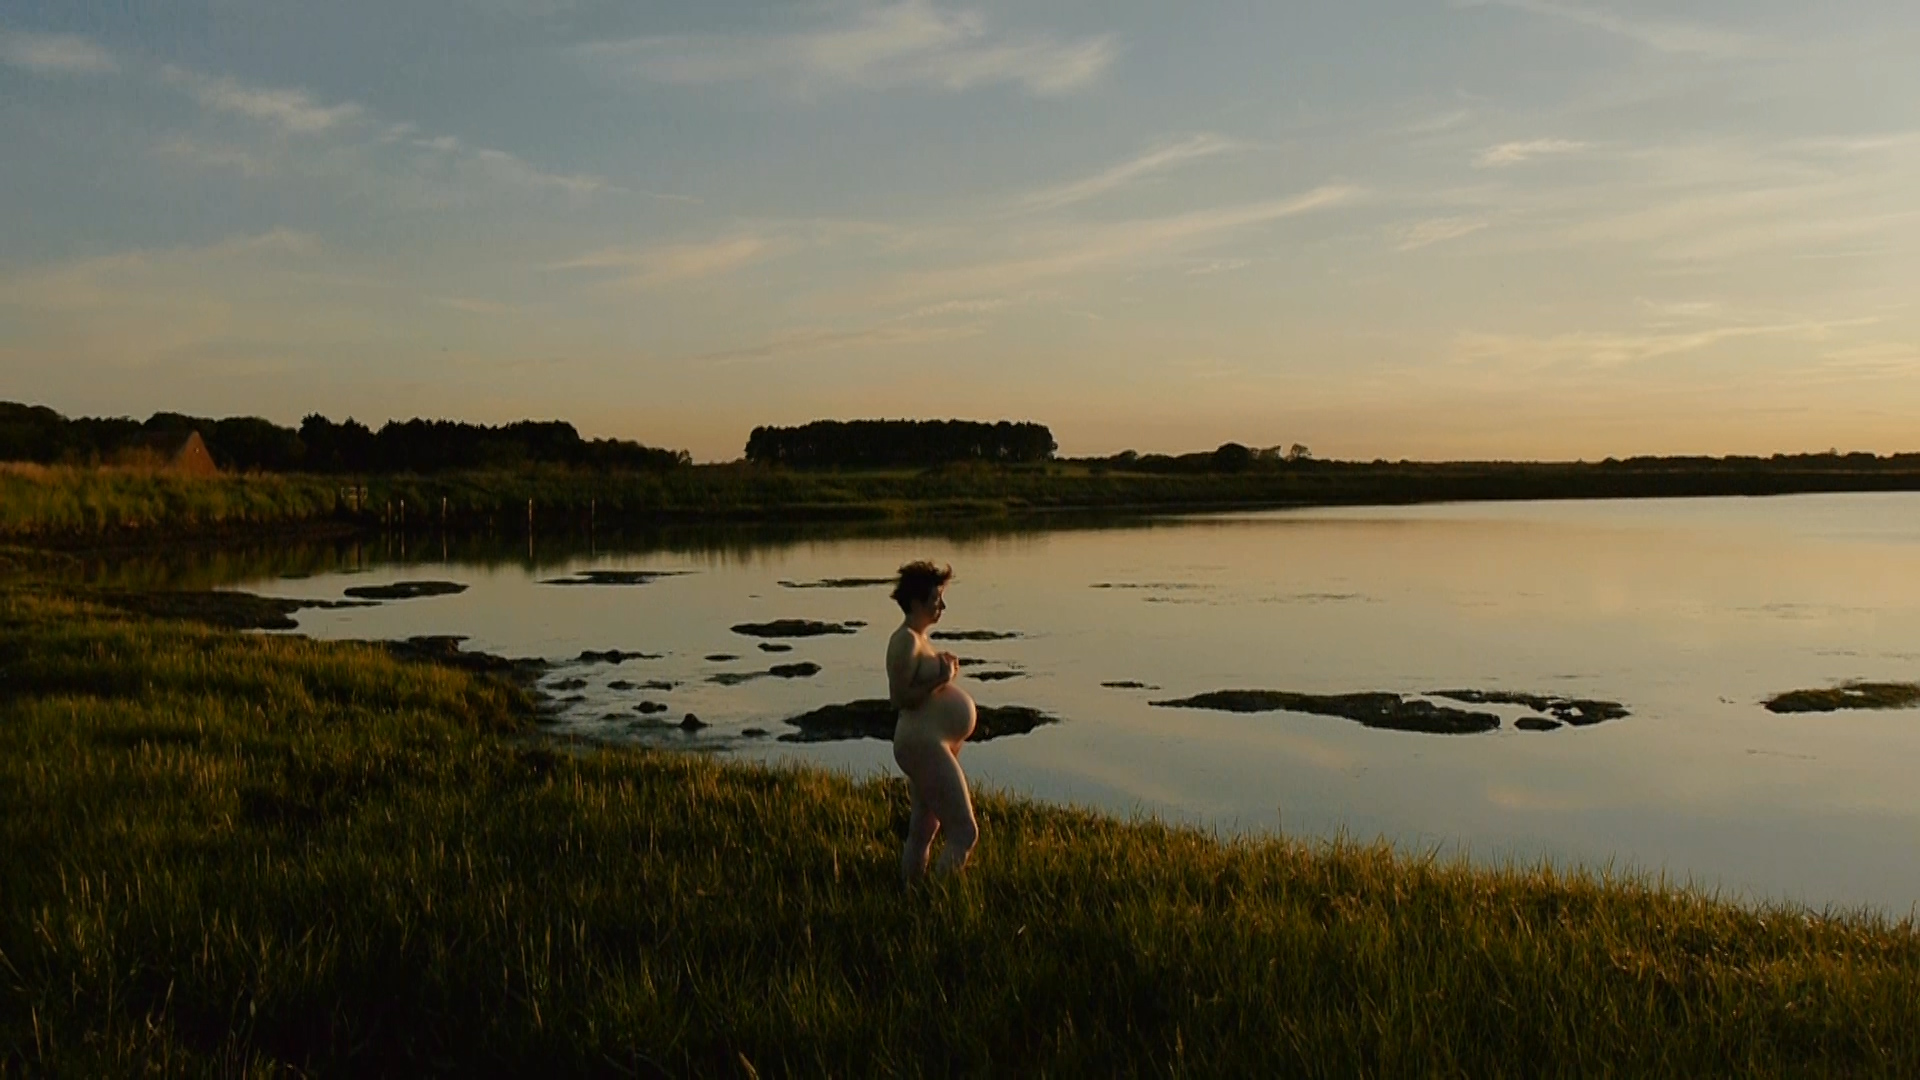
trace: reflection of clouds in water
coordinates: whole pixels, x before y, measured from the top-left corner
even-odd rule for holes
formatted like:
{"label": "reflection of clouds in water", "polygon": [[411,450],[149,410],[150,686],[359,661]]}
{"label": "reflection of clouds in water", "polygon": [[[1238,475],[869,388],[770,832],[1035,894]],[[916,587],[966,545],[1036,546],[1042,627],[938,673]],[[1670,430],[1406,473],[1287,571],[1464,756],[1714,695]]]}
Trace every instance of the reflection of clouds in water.
{"label": "reflection of clouds in water", "polygon": [[1300,761],[1329,772],[1337,772],[1352,776],[1365,769],[1365,763],[1360,755],[1350,749],[1335,745],[1307,736],[1284,735],[1271,741],[1276,746]]}
{"label": "reflection of clouds in water", "polygon": [[1806,620],[1875,614],[1874,610],[1867,607],[1779,602],[1755,606],[1737,607],[1730,609],[1741,614],[1756,614],[1785,619]]}
{"label": "reflection of clouds in water", "polygon": [[1577,798],[1562,792],[1551,792],[1508,784],[1493,784],[1486,789],[1486,797],[1490,804],[1505,810],[1537,812],[1570,812],[1603,809],[1607,806],[1588,799]]}
{"label": "reflection of clouds in water", "polygon": [[1217,606],[1238,602],[1273,605],[1353,603],[1370,604],[1383,602],[1377,598],[1357,593],[1306,592],[1243,597],[1237,600],[1230,598],[1171,596],[1154,595],[1142,598],[1148,603]]}
{"label": "reflection of clouds in water", "polygon": [[[1151,777],[1141,770],[1112,759],[1082,755],[1067,759],[1056,759],[1048,763],[1052,772],[1109,788],[1145,803],[1157,804],[1161,807],[1183,811],[1218,814],[1232,809],[1231,804],[1219,802],[1207,805],[1195,799],[1193,791]],[[1136,806],[1136,812],[1145,808]]]}

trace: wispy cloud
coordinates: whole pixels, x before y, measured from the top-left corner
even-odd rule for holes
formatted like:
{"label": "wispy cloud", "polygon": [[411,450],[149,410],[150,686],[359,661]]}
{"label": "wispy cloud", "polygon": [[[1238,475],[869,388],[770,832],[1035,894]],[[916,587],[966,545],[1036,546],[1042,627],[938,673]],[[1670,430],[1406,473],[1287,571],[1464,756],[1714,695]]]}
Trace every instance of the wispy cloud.
{"label": "wispy cloud", "polygon": [[115,73],[120,65],[110,51],[87,38],[65,34],[17,32],[0,32],[0,62],[39,74],[54,75],[99,75]]}
{"label": "wispy cloud", "polygon": [[1766,323],[1738,323],[1689,329],[1655,328],[1642,331],[1574,332],[1540,336],[1474,332],[1459,335],[1453,350],[1456,362],[1491,363],[1533,370],[1569,363],[1606,368],[1640,363],[1700,351],[1730,341],[1760,338],[1786,338],[1809,342],[1831,341],[1839,331],[1873,324],[1879,320],[1871,317],[1847,319],[1811,319]]}
{"label": "wispy cloud", "polygon": [[1909,378],[1920,373],[1920,341],[1872,341],[1848,345],[1823,353],[1819,369],[1827,375],[1846,378],[1863,377],[1886,377]]}
{"label": "wispy cloud", "polygon": [[586,55],[621,65],[646,79],[673,84],[698,85],[767,79],[809,90],[822,86],[883,87],[921,85],[955,91],[996,84],[1014,84],[1035,95],[1056,95],[1078,90],[1097,80],[1113,62],[1118,48],[1104,35],[1070,40],[992,31],[983,15],[973,11],[944,11],[927,0],[903,0],[862,12],[849,23],[825,29],[781,35],[736,37],[701,35],[646,37],[583,46]]}
{"label": "wispy cloud", "polygon": [[720,365],[782,359],[789,356],[827,352],[841,352],[878,347],[901,347],[974,337],[984,332],[983,328],[974,324],[954,325],[916,325],[893,323],[876,327],[850,330],[800,329],[787,332],[767,341],[748,346],[711,351],[692,357],[695,361]]}
{"label": "wispy cloud", "polygon": [[1483,150],[1475,159],[1475,166],[1481,168],[1495,168],[1521,164],[1538,158],[1576,153],[1588,149],[1589,143],[1563,139],[1536,139],[1503,143]]}
{"label": "wispy cloud", "polygon": [[166,140],[154,146],[154,152],[163,157],[207,168],[236,171],[249,179],[270,175],[274,172],[272,165],[265,157],[248,150],[231,146],[205,144],[183,136]]}
{"label": "wispy cloud", "polygon": [[663,245],[647,247],[608,247],[546,265],[547,270],[600,272],[613,287],[645,291],[674,283],[719,276],[785,252],[787,246],[773,238],[748,233],[701,243]]}
{"label": "wispy cloud", "polygon": [[1022,237],[1023,246],[1050,249],[1037,254],[928,271],[903,278],[897,291],[905,295],[982,295],[1012,291],[1036,282],[1086,272],[1137,268],[1142,264],[1213,243],[1242,231],[1349,203],[1360,194],[1356,188],[1328,185],[1291,197],[1191,212],[1185,214],[1055,230],[1048,234]]}
{"label": "wispy cloud", "polygon": [[467,147],[455,136],[442,135],[431,137],[417,136],[407,139],[408,144],[424,152],[470,162],[489,177],[512,186],[551,190],[579,198],[610,190],[621,190],[598,175],[562,173],[543,169],[507,151],[483,147]]}
{"label": "wispy cloud", "polygon": [[1162,145],[1139,156],[1086,178],[1036,191],[1020,200],[1021,209],[1031,211],[1049,210],[1089,200],[1151,175],[1197,160],[1229,152],[1241,146],[1236,141],[1217,134],[1202,133],[1183,140]]}
{"label": "wispy cloud", "polygon": [[[204,357],[239,338],[267,342],[283,331],[291,312],[311,311],[312,287],[296,278],[323,249],[318,239],[309,233],[283,228],[262,233],[237,235],[206,245],[135,249],[32,267],[0,276],[0,309],[14,308],[46,362],[106,378],[165,362],[177,374],[180,362]],[[300,297],[289,307],[288,296]]]}
{"label": "wispy cloud", "polygon": [[520,305],[498,301],[477,298],[451,296],[447,297],[434,297],[430,300],[438,306],[469,314],[484,315],[506,315],[519,313],[522,309]]}
{"label": "wispy cloud", "polygon": [[1482,219],[1459,217],[1449,217],[1421,221],[1397,229],[1397,249],[1401,251],[1411,251],[1469,235],[1487,227],[1489,223]]}
{"label": "wispy cloud", "polygon": [[1006,298],[992,297],[993,298],[954,299],[923,305],[902,318],[933,318],[959,314],[978,315],[1000,310],[1010,305],[1012,301]]}
{"label": "wispy cloud", "polygon": [[1228,258],[1226,259],[1210,259],[1201,261],[1187,268],[1184,272],[1187,276],[1205,276],[1236,271],[1251,265],[1252,260],[1244,258]]}
{"label": "wispy cloud", "polygon": [[1631,41],[1659,52],[1721,58],[1751,55],[1760,51],[1760,43],[1751,36],[1723,28],[1697,22],[1632,18],[1608,10],[1544,0],[1460,0],[1459,7],[1499,7],[1567,21]]}
{"label": "wispy cloud", "polygon": [[244,86],[230,78],[208,76],[168,64],[161,73],[166,81],[181,88],[207,109],[239,115],[269,123],[289,133],[307,135],[326,131],[362,115],[362,107],[353,103],[321,105],[301,90]]}
{"label": "wispy cloud", "polygon": [[[435,206],[461,201],[462,193],[489,186],[585,198],[605,193],[636,193],[599,175],[546,169],[503,149],[469,145],[453,135],[426,133],[410,122],[380,122],[357,103],[323,105],[301,90],[245,86],[233,80],[169,66],[162,69],[161,81],[184,90],[207,110],[256,118],[283,133],[310,136],[301,145],[321,145],[323,150],[305,154],[283,140],[262,143],[258,147],[213,146],[180,135],[155,146],[157,154],[209,168],[235,170],[250,178],[282,172],[337,176],[353,161],[351,182],[357,190],[386,190]],[[637,193],[662,200],[698,202],[690,197],[647,191]]]}

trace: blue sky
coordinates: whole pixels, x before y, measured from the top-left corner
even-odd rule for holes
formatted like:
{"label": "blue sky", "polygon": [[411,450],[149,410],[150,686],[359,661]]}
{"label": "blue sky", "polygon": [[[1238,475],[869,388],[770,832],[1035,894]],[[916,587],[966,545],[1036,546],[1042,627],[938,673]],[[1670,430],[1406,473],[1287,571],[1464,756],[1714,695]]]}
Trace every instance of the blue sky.
{"label": "blue sky", "polygon": [[258,414],[289,424],[308,411],[362,418],[569,419],[585,431],[735,458],[754,424],[875,416],[1039,419],[1075,454],[1307,443],[1322,457],[1565,457],[1920,446],[1920,6],[1906,2],[1395,0],[1318,4],[720,2],[671,6],[574,0],[216,0],[93,5],[5,0],[0,9],[0,393],[76,414]]}

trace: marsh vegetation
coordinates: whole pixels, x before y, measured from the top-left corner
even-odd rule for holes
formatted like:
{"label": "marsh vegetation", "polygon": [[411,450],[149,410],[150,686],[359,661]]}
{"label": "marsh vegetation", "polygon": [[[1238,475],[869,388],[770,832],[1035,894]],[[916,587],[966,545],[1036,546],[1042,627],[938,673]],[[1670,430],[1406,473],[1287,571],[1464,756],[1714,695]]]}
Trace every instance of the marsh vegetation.
{"label": "marsh vegetation", "polygon": [[0,1069],[117,1076],[155,1069],[248,1073],[591,1072],[954,1073],[1024,1065],[1049,1071],[1350,1074],[1437,1070],[1498,1076],[1576,1062],[1629,1074],[1898,1075],[1920,1070],[1920,936],[1910,922],[1726,904],[1647,881],[1404,856],[1381,847],[1243,839],[981,795],[985,840],[966,879],[903,894],[895,862],[908,804],[900,784],[644,751],[577,752],[536,739],[528,699],[510,682],[372,646],[253,636],[136,615],[17,583],[0,593],[0,844],[8,853],[0,905]]}

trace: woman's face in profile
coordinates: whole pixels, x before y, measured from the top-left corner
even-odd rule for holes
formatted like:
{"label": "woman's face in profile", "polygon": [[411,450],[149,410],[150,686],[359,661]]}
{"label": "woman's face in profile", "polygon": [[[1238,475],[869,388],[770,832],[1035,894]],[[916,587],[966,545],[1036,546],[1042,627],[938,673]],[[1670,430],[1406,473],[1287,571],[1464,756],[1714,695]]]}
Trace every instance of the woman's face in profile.
{"label": "woman's face in profile", "polygon": [[946,607],[944,596],[944,585],[935,590],[932,596],[920,604],[921,609],[929,623],[938,622]]}

